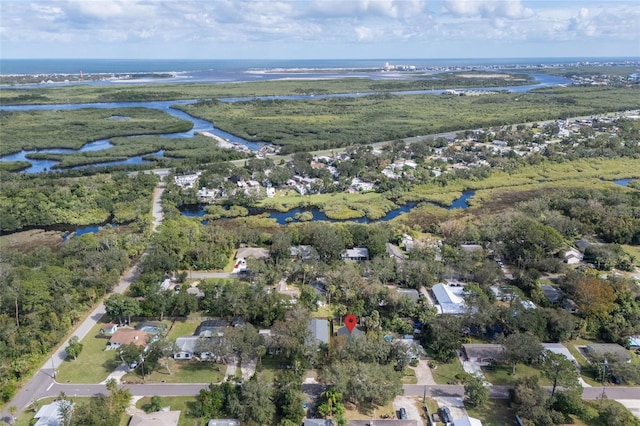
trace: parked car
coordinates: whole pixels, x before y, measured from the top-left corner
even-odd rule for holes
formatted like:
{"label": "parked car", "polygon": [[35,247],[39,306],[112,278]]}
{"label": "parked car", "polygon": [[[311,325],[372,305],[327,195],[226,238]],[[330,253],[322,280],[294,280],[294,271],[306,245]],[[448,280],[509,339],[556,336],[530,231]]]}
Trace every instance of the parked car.
{"label": "parked car", "polygon": [[399,419],[404,420],[408,419],[406,409],[404,408],[400,408],[399,413]]}
{"label": "parked car", "polygon": [[440,408],[440,416],[444,424],[447,425],[453,421],[451,413],[448,407],[445,406]]}

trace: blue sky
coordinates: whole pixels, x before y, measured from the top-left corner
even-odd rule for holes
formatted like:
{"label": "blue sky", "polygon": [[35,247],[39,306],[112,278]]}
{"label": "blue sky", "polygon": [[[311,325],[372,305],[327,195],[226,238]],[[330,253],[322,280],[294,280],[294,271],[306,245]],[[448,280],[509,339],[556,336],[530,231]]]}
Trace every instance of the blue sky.
{"label": "blue sky", "polygon": [[585,0],[215,0],[0,0],[0,54],[4,58],[187,58],[217,59],[414,58],[588,57],[640,56],[640,0],[593,1]]}

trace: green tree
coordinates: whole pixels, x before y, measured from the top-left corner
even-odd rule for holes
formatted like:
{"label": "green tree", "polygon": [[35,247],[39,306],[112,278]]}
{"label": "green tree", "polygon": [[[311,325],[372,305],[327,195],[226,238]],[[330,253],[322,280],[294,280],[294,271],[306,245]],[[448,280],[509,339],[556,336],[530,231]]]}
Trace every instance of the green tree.
{"label": "green tree", "polygon": [[439,315],[429,319],[424,325],[421,341],[424,346],[427,347],[437,361],[444,362],[448,362],[454,359],[462,343],[462,339],[460,333],[462,323],[460,318],[449,315]]}
{"label": "green tree", "polygon": [[580,386],[579,379],[579,375],[576,366],[562,354],[558,354],[547,350],[544,354],[544,359],[542,373],[553,383],[552,388],[551,397],[553,397],[556,391],[557,385],[570,389],[575,389]]}
{"label": "green tree", "polygon": [[151,397],[150,401],[144,408],[147,413],[159,411],[162,409],[163,403],[162,399],[159,395],[155,395]]}
{"label": "green tree", "polygon": [[68,346],[65,349],[67,355],[74,359],[75,361],[83,349],[83,345],[79,342],[79,337],[74,335],[70,338]]}
{"label": "green tree", "polygon": [[489,394],[489,388],[485,386],[482,378],[478,376],[473,375],[469,375],[465,380],[464,388],[465,392],[465,401],[473,407],[481,407],[485,405],[488,400]]}
{"label": "green tree", "polygon": [[636,418],[622,405],[615,401],[602,401],[599,408],[599,414],[598,419],[600,423],[605,426],[640,426],[640,421]]}
{"label": "green tree", "polygon": [[515,374],[516,366],[517,363],[530,363],[538,360],[543,352],[543,347],[537,337],[530,333],[513,333],[503,339],[503,344],[505,348],[505,354],[507,358],[512,364],[512,374]]}

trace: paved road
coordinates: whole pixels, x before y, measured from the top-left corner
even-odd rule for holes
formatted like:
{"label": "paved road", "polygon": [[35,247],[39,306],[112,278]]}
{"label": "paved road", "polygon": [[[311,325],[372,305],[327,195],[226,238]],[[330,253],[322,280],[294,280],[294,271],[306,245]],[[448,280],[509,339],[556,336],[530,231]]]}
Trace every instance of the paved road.
{"label": "paved road", "polygon": [[[75,330],[68,340],[62,343],[54,353],[17,394],[10,403],[6,404],[4,409],[0,414],[0,418],[6,421],[9,417],[8,407],[15,405],[20,413],[33,401],[46,396],[56,396],[60,391],[50,394],[58,386],[54,380],[55,371],[67,357],[66,348],[71,337],[77,336],[79,340],[83,339],[107,312],[102,301]],[[153,194],[153,231],[162,222],[163,216],[161,197],[165,187],[164,182],[160,182]],[[145,253],[136,264],[123,274],[112,293],[124,293],[131,283],[137,279],[139,273],[138,266]]]}

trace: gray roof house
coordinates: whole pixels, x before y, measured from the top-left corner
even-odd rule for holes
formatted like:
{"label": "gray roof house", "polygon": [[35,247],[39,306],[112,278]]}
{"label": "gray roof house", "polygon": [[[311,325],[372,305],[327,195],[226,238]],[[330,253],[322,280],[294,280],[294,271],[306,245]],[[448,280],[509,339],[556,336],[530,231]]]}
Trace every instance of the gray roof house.
{"label": "gray roof house", "polygon": [[628,350],[621,346],[617,344],[611,343],[601,344],[593,343],[586,346],[586,351],[589,356],[593,359],[597,361],[601,360],[605,358],[609,359],[609,360],[613,357],[617,358],[620,361],[627,362],[627,363],[631,362],[631,356]]}
{"label": "gray roof house", "polygon": [[346,327],[342,327],[336,332],[337,336],[344,336],[348,337],[353,336],[359,336],[363,335],[363,331],[358,328],[359,327],[354,327],[351,333],[349,331],[347,327],[345,326]]}
{"label": "gray roof house", "polygon": [[487,365],[504,360],[504,355],[505,349],[503,345],[497,344],[463,344],[463,351],[468,360],[481,365]]}
{"label": "gray roof house", "polygon": [[303,426],[333,426],[333,424],[332,420],[328,419],[321,419],[305,418],[304,421]]}
{"label": "gray roof house", "polygon": [[166,411],[162,411],[147,413],[140,413],[138,412],[133,415],[129,423],[129,426],[177,426],[180,418],[180,411]]}
{"label": "gray roof house", "polygon": [[329,325],[327,319],[311,319],[309,322],[309,326],[311,333],[312,340],[310,343],[320,342],[327,344],[329,343]]}

